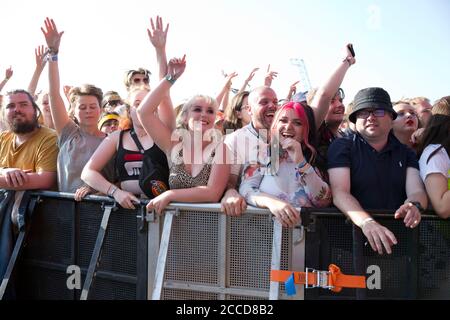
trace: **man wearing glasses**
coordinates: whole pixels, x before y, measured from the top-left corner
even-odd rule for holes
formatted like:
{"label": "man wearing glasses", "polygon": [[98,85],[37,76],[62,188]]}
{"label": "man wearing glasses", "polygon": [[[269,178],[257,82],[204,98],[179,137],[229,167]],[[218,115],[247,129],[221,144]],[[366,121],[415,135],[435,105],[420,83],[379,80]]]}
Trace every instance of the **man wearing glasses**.
{"label": "man wearing glasses", "polygon": [[356,125],[356,132],[348,136],[335,140],[331,145],[328,151],[328,169],[334,204],[358,226],[364,234],[373,250],[380,254],[384,252],[392,253],[391,247],[398,242],[393,233],[373,219],[369,213],[370,209],[385,209],[394,211],[396,220],[402,218],[406,227],[411,228],[416,228],[421,219],[421,213],[427,205],[427,197],[419,175],[419,169],[417,160],[413,151],[398,141],[391,131],[393,122],[397,115],[392,106],[389,94],[381,88],[367,88],[359,91],[355,97],[353,110],[349,116],[349,120]]}

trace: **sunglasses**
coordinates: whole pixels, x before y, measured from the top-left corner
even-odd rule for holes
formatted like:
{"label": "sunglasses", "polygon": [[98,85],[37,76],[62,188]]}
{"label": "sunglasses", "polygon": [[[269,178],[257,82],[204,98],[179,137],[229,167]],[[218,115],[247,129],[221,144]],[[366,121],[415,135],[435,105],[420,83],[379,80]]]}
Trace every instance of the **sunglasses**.
{"label": "sunglasses", "polygon": [[142,79],[138,78],[134,78],[133,81],[134,84],[137,84],[141,83],[141,79],[144,84],[148,84],[149,83],[149,79],[147,78]]}
{"label": "sunglasses", "polygon": [[365,110],[358,111],[356,114],[356,118],[363,119],[367,119],[369,116],[371,114],[376,117],[382,117],[386,114],[386,110],[382,109],[363,109]]}
{"label": "sunglasses", "polygon": [[115,107],[123,103],[119,100],[110,100],[112,101],[108,101],[106,105],[108,105],[112,107]]}

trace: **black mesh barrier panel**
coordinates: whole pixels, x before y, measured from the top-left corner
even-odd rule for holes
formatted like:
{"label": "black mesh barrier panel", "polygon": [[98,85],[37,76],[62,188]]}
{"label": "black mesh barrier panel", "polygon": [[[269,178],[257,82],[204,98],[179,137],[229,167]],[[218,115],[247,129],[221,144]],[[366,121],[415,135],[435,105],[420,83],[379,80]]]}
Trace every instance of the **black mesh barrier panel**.
{"label": "black mesh barrier panel", "polygon": [[[364,243],[363,255],[364,269],[369,282],[373,288],[365,290],[367,299],[450,299],[450,225],[449,221],[434,219],[423,219],[418,229],[409,229],[405,227],[403,221],[377,217],[376,220],[393,232],[397,239],[398,244],[393,246],[393,251],[391,255],[380,255],[372,250],[369,244]],[[330,263],[338,265],[344,274],[355,274],[353,263],[353,248],[352,225],[342,217],[318,215],[312,233],[307,233],[306,256],[307,266],[321,270],[327,270]],[[355,289],[343,289],[339,294],[323,289],[306,290],[306,299],[356,299]],[[381,279],[381,288],[377,287],[373,277],[375,268],[379,268]]]}
{"label": "black mesh barrier panel", "polygon": [[19,299],[25,299],[29,300],[33,299],[46,300],[74,300],[74,291],[68,290],[66,285],[67,277],[65,270],[60,271],[47,267],[39,267],[35,265],[26,265],[23,261],[20,266],[16,283],[17,294]]}
{"label": "black mesh barrier panel", "polygon": [[[254,299],[251,292],[268,292],[272,245],[273,222],[268,215],[245,215],[241,217],[228,217],[226,225],[221,215],[213,212],[209,213],[187,209],[174,219],[167,259],[165,279],[169,285],[163,289],[162,299],[194,299],[215,300],[219,298],[232,299]],[[102,203],[86,201],[77,203],[72,200],[42,197],[33,214],[31,228],[13,277],[18,299],[79,299],[80,291],[67,289],[67,266],[74,265],[81,267],[83,285],[103,215]],[[425,216],[417,229],[410,230],[405,227],[403,221],[375,215],[376,220],[391,230],[398,240],[391,255],[377,255],[363,237],[362,249],[362,267],[370,281],[375,270],[380,272],[380,286],[365,290],[362,296],[360,290],[344,289],[338,294],[322,289],[305,290],[305,299],[353,299],[364,297],[368,299],[450,299],[450,221]],[[120,209],[111,213],[101,257],[89,296],[90,299],[145,299],[147,280],[147,233],[138,233],[138,211]],[[331,263],[338,265],[345,274],[354,274],[354,243],[352,227],[342,216],[311,212],[311,224],[307,225],[305,266],[325,271]],[[293,260],[292,251],[293,233],[288,229],[283,229],[281,260],[281,270],[289,270]],[[231,293],[222,295],[201,291],[208,287],[224,287],[236,290]],[[284,284],[280,284],[280,294],[285,293]],[[221,274],[222,268],[227,271],[225,275]]]}
{"label": "black mesh barrier panel", "polygon": [[[19,299],[78,299],[82,290],[68,290],[66,283],[69,276],[66,272],[67,266],[76,265],[80,267],[82,272],[82,287],[93,251],[103,214],[102,203],[84,202],[76,203],[71,200],[44,198],[35,211],[30,231],[18,267],[17,293]],[[94,278],[89,295],[89,299],[138,299],[136,286],[138,280],[137,269],[137,226],[136,211],[120,209],[111,213],[101,256],[97,270],[98,276]],[[140,281],[146,282],[147,274],[141,274]],[[146,263],[147,257],[140,257],[140,263]],[[108,275],[102,276],[102,272]]]}
{"label": "black mesh barrier panel", "polygon": [[450,225],[449,221],[435,220],[423,221],[420,223],[419,250],[419,256],[418,260],[419,268],[419,298],[424,299],[450,299]]}
{"label": "black mesh barrier panel", "polygon": [[74,254],[73,250],[74,232],[74,203],[70,201],[51,199],[46,199],[45,202],[41,202],[36,208],[32,218],[35,227],[31,228],[24,248],[26,259],[33,260],[37,260],[67,265],[74,264]]}

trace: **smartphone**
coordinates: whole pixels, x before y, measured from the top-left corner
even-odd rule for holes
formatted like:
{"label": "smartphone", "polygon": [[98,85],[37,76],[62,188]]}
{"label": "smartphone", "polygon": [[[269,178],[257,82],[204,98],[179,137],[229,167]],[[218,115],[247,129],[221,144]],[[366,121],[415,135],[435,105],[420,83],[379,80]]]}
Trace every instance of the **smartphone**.
{"label": "smartphone", "polygon": [[353,48],[353,45],[352,44],[348,44],[347,47],[352,55],[352,57],[355,57],[355,52]]}

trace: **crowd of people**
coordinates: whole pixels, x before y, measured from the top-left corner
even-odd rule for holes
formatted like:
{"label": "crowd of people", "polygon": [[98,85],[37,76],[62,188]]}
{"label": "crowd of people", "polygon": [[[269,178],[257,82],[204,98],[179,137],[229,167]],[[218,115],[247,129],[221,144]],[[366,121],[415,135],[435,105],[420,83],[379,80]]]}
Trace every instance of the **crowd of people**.
{"label": "crowd of people", "polygon": [[[301,223],[298,207],[328,207],[334,205],[361,229],[374,251],[390,253],[397,240],[394,234],[370,215],[371,208],[389,210],[409,228],[417,227],[425,209],[430,208],[443,218],[450,217],[450,96],[445,96],[431,105],[428,99],[421,97],[392,102],[388,91],[378,87],[363,88],[345,108],[342,82],[356,61],[352,47],[345,45],[345,56],[337,57],[338,63],[322,86],[309,92],[296,92],[296,82],[291,86],[287,98],[281,100],[271,86],[278,73],[268,70],[264,83],[247,92],[249,84],[258,68],[253,69],[240,90],[230,90],[235,73],[225,75],[225,81],[217,96],[196,95],[176,106],[171,102],[170,89],[183,74],[189,60],[185,56],[168,60],[166,56],[167,27],[159,16],[151,24],[147,34],[157,56],[159,81],[150,87],[148,69],[142,68],[126,72],[124,82],[129,96],[124,100],[116,91],[105,92],[93,85],[61,88],[58,60],[59,49],[63,36],[52,19],[47,18],[42,29],[46,45],[36,48],[36,68],[27,90],[18,89],[4,93],[1,103],[0,166],[0,189],[21,190],[40,189],[74,193],[75,200],[80,201],[88,194],[102,194],[112,197],[124,208],[133,209],[141,197],[149,199],[147,209],[161,214],[170,202],[220,203],[224,214],[238,216],[245,212],[247,204],[268,209],[283,226],[292,227]],[[49,92],[35,93],[44,67],[48,67]],[[8,68],[0,85],[0,92],[13,74],[12,68]]]}

